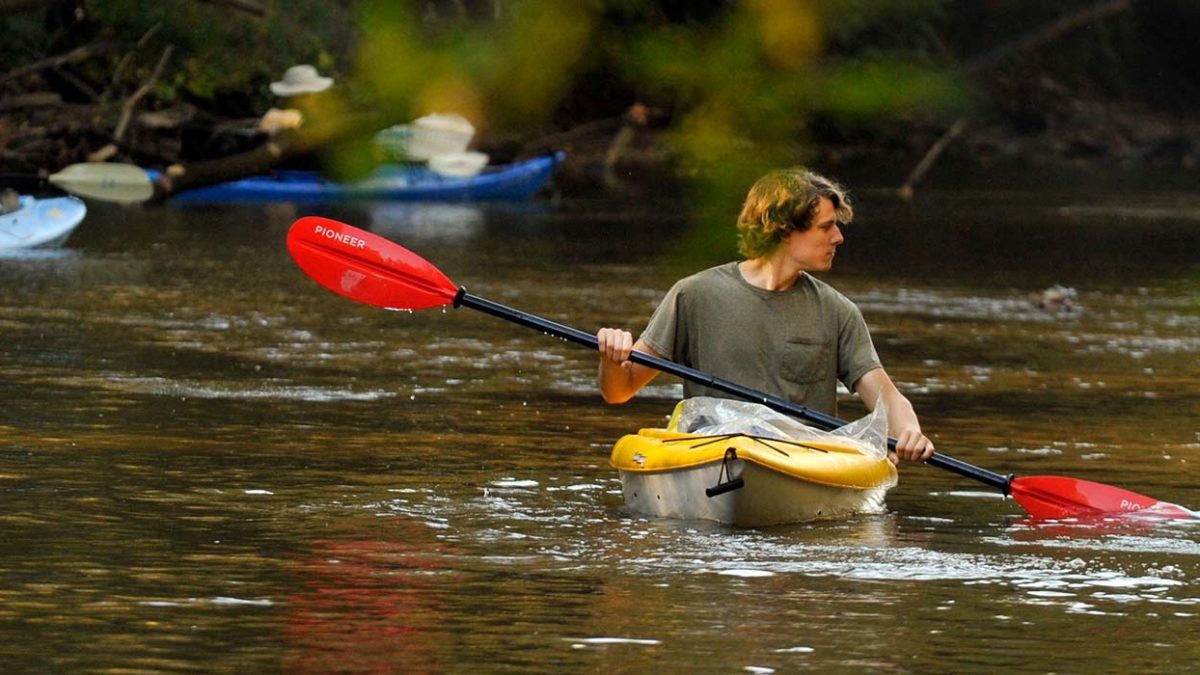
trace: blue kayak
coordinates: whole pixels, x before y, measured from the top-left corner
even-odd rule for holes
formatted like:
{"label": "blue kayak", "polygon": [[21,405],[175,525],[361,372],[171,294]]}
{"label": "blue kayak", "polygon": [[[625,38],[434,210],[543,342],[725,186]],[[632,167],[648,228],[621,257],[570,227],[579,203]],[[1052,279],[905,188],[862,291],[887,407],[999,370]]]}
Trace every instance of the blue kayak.
{"label": "blue kayak", "polygon": [[64,242],[86,215],[86,205],[80,199],[68,196],[45,199],[37,199],[31,196],[20,196],[20,208],[15,211],[0,215],[0,251],[57,246]]}
{"label": "blue kayak", "polygon": [[328,180],[318,172],[285,170],[181,192],[171,199],[176,202],[256,202],[275,201],[304,202],[360,200],[444,201],[490,201],[527,199],[547,184],[557,167],[566,157],[560,152],[507,165],[492,166],[471,177],[455,177],[438,174],[421,165],[386,165],[377,169],[364,179],[353,183],[341,183]]}

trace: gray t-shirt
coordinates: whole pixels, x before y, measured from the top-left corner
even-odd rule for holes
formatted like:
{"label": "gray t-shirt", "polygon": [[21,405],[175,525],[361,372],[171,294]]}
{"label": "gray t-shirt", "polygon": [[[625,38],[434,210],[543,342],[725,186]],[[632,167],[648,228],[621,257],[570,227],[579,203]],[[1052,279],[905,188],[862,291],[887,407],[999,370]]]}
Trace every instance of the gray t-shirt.
{"label": "gray t-shirt", "polygon": [[[656,309],[640,338],[656,352],[686,366],[707,372],[727,381],[787,399],[834,416],[837,412],[837,380],[841,380],[850,390],[860,377],[881,365],[860,310],[844,295],[809,274],[801,274],[791,289],[772,292],[752,285],[743,278],[736,262],[716,266],[678,281]],[[685,397],[728,395],[685,380]]]}

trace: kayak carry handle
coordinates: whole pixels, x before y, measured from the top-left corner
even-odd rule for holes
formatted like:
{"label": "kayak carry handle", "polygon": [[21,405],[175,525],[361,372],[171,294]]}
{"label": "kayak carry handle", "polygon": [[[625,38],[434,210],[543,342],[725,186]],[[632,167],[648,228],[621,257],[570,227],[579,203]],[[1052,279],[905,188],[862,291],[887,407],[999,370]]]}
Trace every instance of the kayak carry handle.
{"label": "kayak carry handle", "polygon": [[745,484],[743,479],[739,476],[735,478],[732,473],[733,469],[730,463],[738,460],[735,447],[728,447],[723,458],[717,485],[710,488],[706,488],[705,492],[707,497],[712,498],[722,494],[743,488]]}

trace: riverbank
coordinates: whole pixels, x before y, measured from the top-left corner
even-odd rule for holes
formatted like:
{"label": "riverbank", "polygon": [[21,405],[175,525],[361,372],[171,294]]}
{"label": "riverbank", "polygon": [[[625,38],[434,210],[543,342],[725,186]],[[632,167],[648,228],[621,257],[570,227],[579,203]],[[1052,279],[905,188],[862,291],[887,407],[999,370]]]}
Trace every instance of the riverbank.
{"label": "riverbank", "polygon": [[[1140,171],[1146,176],[1143,185],[1176,174],[1181,181],[1200,173],[1200,117],[1189,118],[1131,103],[1075,100],[1042,107],[1041,120],[1022,130],[1012,119],[992,114],[967,115],[947,123],[894,123],[881,130],[855,132],[839,130],[827,124],[816,126],[809,159],[796,158],[835,172],[852,167],[884,167],[879,185],[895,187],[902,197],[941,173],[998,171],[1013,176],[1032,171],[1060,176],[1060,183],[1071,183],[1071,174]],[[569,154],[566,162],[559,170],[555,183],[571,192],[659,193],[680,178],[679,163],[664,126],[637,126],[615,123],[603,124],[590,123],[545,137]],[[503,143],[494,147],[504,153]]]}

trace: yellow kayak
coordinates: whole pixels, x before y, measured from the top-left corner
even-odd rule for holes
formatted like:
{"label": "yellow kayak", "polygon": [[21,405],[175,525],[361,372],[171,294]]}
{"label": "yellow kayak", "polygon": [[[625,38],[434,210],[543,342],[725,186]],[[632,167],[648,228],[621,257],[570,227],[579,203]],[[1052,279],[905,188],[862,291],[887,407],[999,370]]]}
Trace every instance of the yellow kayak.
{"label": "yellow kayak", "polygon": [[619,471],[626,505],[638,514],[686,519],[703,519],[744,526],[764,526],[836,518],[858,513],[876,513],[883,510],[885,494],[898,481],[895,467],[885,458],[866,456],[855,443],[834,437],[824,440],[787,441],[744,434],[698,435],[650,427],[620,439],[613,448],[609,464]]}

